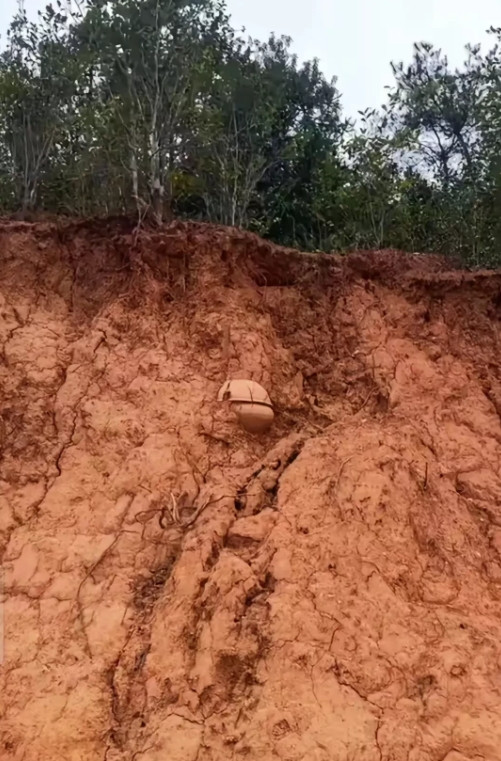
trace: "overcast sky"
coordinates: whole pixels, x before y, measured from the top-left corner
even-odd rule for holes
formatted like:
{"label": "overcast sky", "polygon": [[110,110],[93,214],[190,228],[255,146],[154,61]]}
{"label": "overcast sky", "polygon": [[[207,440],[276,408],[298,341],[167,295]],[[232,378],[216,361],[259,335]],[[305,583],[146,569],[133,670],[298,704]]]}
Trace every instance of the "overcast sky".
{"label": "overcast sky", "polygon": [[[440,46],[453,64],[460,64],[464,57],[464,44],[479,42],[489,46],[486,28],[501,25],[501,0],[305,0],[226,0],[236,27],[245,27],[249,35],[265,40],[271,31],[293,37],[293,46],[300,59],[319,58],[324,73],[328,76],[337,76],[345,113],[351,116],[367,106],[379,106],[385,99],[384,86],[392,82],[390,61],[409,61],[412,55],[412,44],[416,41],[428,41]],[[1,0],[0,33],[2,38],[10,19],[17,9],[17,0]],[[46,4],[47,0],[24,0],[26,10],[31,17]]]}

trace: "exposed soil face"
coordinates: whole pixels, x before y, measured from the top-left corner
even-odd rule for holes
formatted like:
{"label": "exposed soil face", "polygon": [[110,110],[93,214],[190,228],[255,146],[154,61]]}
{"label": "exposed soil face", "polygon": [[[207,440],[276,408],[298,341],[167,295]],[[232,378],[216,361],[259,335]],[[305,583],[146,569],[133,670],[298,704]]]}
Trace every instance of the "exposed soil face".
{"label": "exposed soil face", "polygon": [[[500,359],[501,274],[450,272],[440,259],[383,252],[348,257],[308,256],[273,247],[251,235],[199,225],[175,225],[136,236],[119,221],[104,224],[4,224],[0,229],[1,454],[0,517],[5,633],[0,695],[0,757],[8,761],[220,761],[227,759],[258,761],[499,761],[501,744],[501,378]],[[216,395],[226,378],[249,378],[265,386],[277,414],[271,431],[258,437],[244,432]]]}

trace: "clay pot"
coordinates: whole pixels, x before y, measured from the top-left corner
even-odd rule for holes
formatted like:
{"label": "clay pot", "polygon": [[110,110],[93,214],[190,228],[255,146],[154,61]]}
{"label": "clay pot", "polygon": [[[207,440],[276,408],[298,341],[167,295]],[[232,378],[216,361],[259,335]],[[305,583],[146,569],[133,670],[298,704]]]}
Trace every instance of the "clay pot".
{"label": "clay pot", "polygon": [[272,408],[263,404],[257,404],[242,402],[234,402],[231,406],[243,428],[249,432],[254,433],[262,433],[269,429],[273,422],[274,418],[274,413]]}
{"label": "clay pot", "polygon": [[252,433],[263,433],[273,424],[274,414],[270,398],[265,389],[257,383],[253,381],[238,379],[239,380],[226,381],[220,390],[218,396],[218,401],[228,401],[243,428]]}

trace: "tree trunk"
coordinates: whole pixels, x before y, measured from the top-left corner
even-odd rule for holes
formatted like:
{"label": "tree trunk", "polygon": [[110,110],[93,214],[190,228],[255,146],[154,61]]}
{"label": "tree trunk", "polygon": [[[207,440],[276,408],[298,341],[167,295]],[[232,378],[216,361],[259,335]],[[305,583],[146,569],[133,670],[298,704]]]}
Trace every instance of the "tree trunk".
{"label": "tree trunk", "polygon": [[164,189],[158,176],[153,182],[152,193],[152,208],[155,221],[158,225],[162,224],[164,216]]}

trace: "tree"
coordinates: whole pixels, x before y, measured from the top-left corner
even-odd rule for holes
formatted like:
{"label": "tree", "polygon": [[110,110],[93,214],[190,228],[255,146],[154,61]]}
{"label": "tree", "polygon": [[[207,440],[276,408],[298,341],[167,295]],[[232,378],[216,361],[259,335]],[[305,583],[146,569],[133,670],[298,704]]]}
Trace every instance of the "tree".
{"label": "tree", "polygon": [[185,150],[186,127],[199,96],[209,50],[223,44],[227,29],[227,21],[222,3],[217,0],[144,0],[138,3],[133,0],[115,0],[107,5],[100,0],[91,0],[87,14],[74,33],[84,48],[91,50],[95,56],[92,65],[92,78],[102,101],[112,106],[126,140],[126,153],[120,160],[130,168],[131,194],[140,212],[146,205],[151,208],[158,223],[169,213],[172,201],[172,178],[176,165]]}
{"label": "tree", "polygon": [[0,57],[0,104],[2,132],[4,183],[9,175],[12,183],[12,194],[23,213],[35,208],[39,201],[39,187],[51,159],[71,122],[72,107],[79,71],[79,61],[68,55],[67,40],[67,17],[48,6],[38,25],[28,22],[25,13],[19,13],[14,20],[9,31],[7,50]]}
{"label": "tree", "polygon": [[460,252],[467,261],[476,264],[491,251],[493,245],[492,224],[494,220],[491,200],[493,160],[497,161],[499,145],[493,137],[494,132],[499,135],[499,129],[493,129],[493,113],[500,101],[499,79],[499,64],[495,49],[485,58],[478,47],[467,47],[467,59],[462,69],[450,70],[446,56],[428,44],[415,45],[414,59],[408,68],[401,64],[393,66],[397,84],[389,99],[396,129],[407,128],[416,133],[417,147],[412,158],[412,164],[421,177],[426,178],[433,190],[435,204],[429,222],[434,228],[433,245],[436,250]]}

